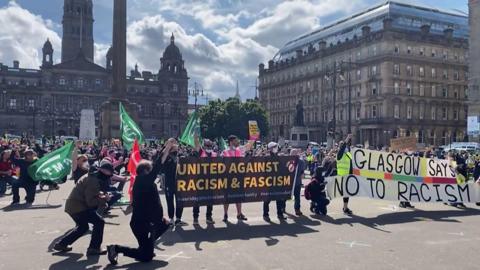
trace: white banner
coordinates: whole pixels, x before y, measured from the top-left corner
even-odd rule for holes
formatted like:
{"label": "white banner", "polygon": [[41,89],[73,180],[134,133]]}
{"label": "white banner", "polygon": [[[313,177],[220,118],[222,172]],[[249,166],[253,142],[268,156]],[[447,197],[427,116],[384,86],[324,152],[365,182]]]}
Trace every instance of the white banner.
{"label": "white banner", "polygon": [[79,139],[84,141],[89,140],[93,140],[96,138],[95,133],[95,119],[94,110],[90,109],[82,109],[81,112],[80,124]]}
{"label": "white banner", "polygon": [[473,203],[480,202],[480,185],[476,183],[459,185],[457,184],[430,184],[415,182],[398,181],[370,178],[355,175],[339,176],[327,178],[327,193],[332,199],[336,197],[367,197],[375,199],[394,201],[427,202],[437,203],[441,202],[452,203],[456,202]]}

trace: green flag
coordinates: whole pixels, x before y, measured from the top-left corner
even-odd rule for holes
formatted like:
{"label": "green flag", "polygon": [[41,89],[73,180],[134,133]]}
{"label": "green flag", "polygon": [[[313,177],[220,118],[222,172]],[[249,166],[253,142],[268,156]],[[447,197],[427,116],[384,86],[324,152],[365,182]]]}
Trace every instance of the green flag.
{"label": "green flag", "polygon": [[49,153],[39,160],[38,160],[28,167],[28,173],[34,181],[46,181],[59,182],[70,173],[72,161],[71,158],[74,147],[73,141],[69,143],[53,152]]}
{"label": "green flag", "polygon": [[220,152],[221,151],[226,150],[228,147],[226,141],[222,138],[224,137],[220,137],[218,140],[218,144]]}
{"label": "green flag", "polygon": [[120,109],[119,108],[120,116],[120,124],[121,136],[124,147],[129,151],[132,147],[135,140],[137,138],[139,145],[144,144],[144,136],[142,132],[135,122],[131,118],[126,111],[121,103],[119,103]]}
{"label": "green flag", "polygon": [[200,121],[199,119],[196,111],[194,111],[190,117],[186,127],[183,133],[180,138],[180,142],[184,144],[188,145],[195,148],[195,144],[194,135],[197,134],[199,138],[200,136]]}

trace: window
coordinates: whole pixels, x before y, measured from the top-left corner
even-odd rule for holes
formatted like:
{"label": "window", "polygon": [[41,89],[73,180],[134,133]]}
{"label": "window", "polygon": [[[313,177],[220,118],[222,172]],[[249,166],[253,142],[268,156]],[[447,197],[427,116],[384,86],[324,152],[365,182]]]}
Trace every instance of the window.
{"label": "window", "polygon": [[421,96],[425,96],[425,91],[424,86],[425,85],[421,84],[419,86],[419,93],[420,91],[419,95]]}
{"label": "window", "polygon": [[458,91],[457,87],[454,91],[454,98],[457,99],[459,98]]}
{"label": "window", "polygon": [[84,84],[84,80],[82,79],[78,79],[77,82],[77,86],[79,87],[83,87]]}
{"label": "window", "polygon": [[446,107],[443,107],[442,110],[442,118],[443,120],[447,120],[447,115],[448,117],[447,112],[448,112]]}
{"label": "window", "polygon": [[424,67],[420,67],[419,70],[419,75],[420,77],[424,77],[425,76],[425,72]]}
{"label": "window", "polygon": [[437,69],[433,68],[431,70],[431,76],[432,78],[436,78],[436,70]]}
{"label": "window", "polygon": [[407,94],[408,96],[412,96],[413,92],[412,94],[413,91],[412,90],[411,83],[407,83],[407,87],[406,88]]}
{"label": "window", "polygon": [[375,65],[371,67],[371,74],[372,76],[377,75],[377,66]]}
{"label": "window", "polygon": [[444,50],[443,53],[443,60],[448,60],[448,51]]}
{"label": "window", "polygon": [[64,78],[60,78],[58,82],[60,86],[61,85],[66,85],[66,80]]}
{"label": "window", "polygon": [[356,92],[356,96],[359,97],[360,97],[361,93],[361,86],[359,86],[355,89],[357,89]]}
{"label": "window", "polygon": [[95,82],[96,85],[99,86],[101,85],[101,80],[100,79],[96,79]]}
{"label": "window", "polygon": [[464,93],[465,96],[465,99],[468,99],[469,90],[467,86],[465,86],[464,91],[465,95]]}
{"label": "window", "polygon": [[172,90],[174,93],[178,92],[178,85],[177,84],[173,84],[173,86]]}
{"label": "window", "polygon": [[361,114],[361,110],[360,106],[357,106],[356,109],[356,120],[360,120]]}
{"label": "window", "polygon": [[432,57],[436,57],[436,50],[434,49],[432,49],[431,57],[432,55]]}
{"label": "window", "polygon": [[412,50],[411,46],[408,46],[407,49],[407,54],[411,54]]}
{"label": "window", "polygon": [[356,73],[356,78],[357,80],[361,80],[361,71],[359,68]]}
{"label": "window", "polygon": [[394,49],[394,53],[397,54],[399,53],[399,46],[397,45],[395,45]]}
{"label": "window", "polygon": [[456,109],[454,109],[453,112],[453,119],[455,120],[459,120],[458,114],[458,110]]}
{"label": "window", "polygon": [[424,119],[424,106],[420,105],[419,108],[419,119],[422,120]]}
{"label": "window", "polygon": [[455,71],[454,74],[453,78],[454,76],[454,80],[459,81],[460,77],[459,79],[459,72],[457,71]]}
{"label": "window", "polygon": [[28,102],[28,107],[30,108],[34,108],[35,106],[35,101],[33,99],[29,99]]}
{"label": "window", "polygon": [[12,109],[16,109],[16,104],[17,106],[16,99],[10,99],[9,102],[9,108]]}
{"label": "window", "polygon": [[436,108],[433,106],[432,105],[431,112],[431,118],[432,120],[436,120]]}
{"label": "window", "polygon": [[378,95],[377,84],[375,83],[371,83],[371,92],[373,96],[374,96]]}
{"label": "window", "polygon": [[377,47],[375,46],[374,45],[372,49],[373,53],[373,56],[376,56],[377,54]]}
{"label": "window", "polygon": [[444,70],[443,73],[443,79],[448,79],[448,70]]}
{"label": "window", "polygon": [[339,111],[339,120],[342,121],[344,120],[344,111],[345,110],[341,109]]}
{"label": "window", "polygon": [[394,64],[393,74],[396,75],[400,75],[400,65],[398,64]]}
{"label": "window", "polygon": [[407,119],[412,119],[412,107],[411,105],[407,105]]}
{"label": "window", "polygon": [[419,130],[418,133],[418,143],[424,143],[424,132],[423,130]]}
{"label": "window", "polygon": [[413,76],[413,71],[412,66],[408,65],[406,67],[407,75],[409,76]]}
{"label": "window", "polygon": [[447,98],[448,96],[448,89],[444,86],[442,89],[442,96],[443,98]]}
{"label": "window", "polygon": [[371,110],[372,119],[373,118],[377,118],[377,105],[372,105]]}
{"label": "window", "polygon": [[436,87],[437,86],[433,85],[431,87],[432,92],[431,90],[431,95],[432,97],[436,97]]}
{"label": "window", "polygon": [[400,109],[398,104],[395,104],[394,107],[394,117],[395,119],[399,119],[400,117]]}
{"label": "window", "polygon": [[399,88],[400,90],[399,84],[400,83],[396,82],[394,84],[394,94],[398,95],[400,91]]}
{"label": "window", "polygon": [[424,48],[423,47],[421,48],[420,49],[419,53],[422,57],[424,54]]}

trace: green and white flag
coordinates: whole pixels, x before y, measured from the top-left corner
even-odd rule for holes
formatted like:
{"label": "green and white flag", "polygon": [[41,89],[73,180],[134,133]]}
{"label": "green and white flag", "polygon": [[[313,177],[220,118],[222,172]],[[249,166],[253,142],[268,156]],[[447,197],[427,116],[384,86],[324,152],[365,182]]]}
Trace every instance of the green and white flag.
{"label": "green and white flag", "polygon": [[45,181],[60,182],[71,172],[72,160],[71,158],[74,147],[74,142],[70,142],[65,145],[57,150],[46,155],[29,166],[28,173],[34,181]]}
{"label": "green and white flag", "polygon": [[228,148],[227,143],[224,139],[225,138],[221,137],[218,140],[218,146],[220,151],[226,150]]}
{"label": "green and white flag", "polygon": [[123,145],[127,150],[131,150],[132,146],[136,138],[138,141],[139,146],[144,143],[144,136],[141,130],[133,120],[128,114],[121,103],[119,103],[120,109],[119,108],[120,116],[120,124],[121,136]]}
{"label": "green and white flag", "polygon": [[190,117],[186,127],[183,133],[180,138],[180,142],[184,144],[188,145],[192,147],[195,147],[195,142],[194,138],[196,133],[200,139],[200,119],[199,119],[196,111],[194,111]]}

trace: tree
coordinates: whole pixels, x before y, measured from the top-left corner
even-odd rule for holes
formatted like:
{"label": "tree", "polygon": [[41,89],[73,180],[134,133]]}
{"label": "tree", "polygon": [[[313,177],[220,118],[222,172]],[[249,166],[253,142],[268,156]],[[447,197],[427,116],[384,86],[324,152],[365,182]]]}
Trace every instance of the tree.
{"label": "tree", "polygon": [[248,139],[248,120],[256,120],[260,129],[261,135],[263,137],[268,135],[269,129],[266,110],[265,110],[258,101],[250,100],[244,103],[242,103],[238,98],[230,98],[225,101],[218,100],[210,101],[208,105],[200,109],[199,111],[202,130],[202,136],[206,138],[215,139],[221,137],[225,138],[232,134],[236,135],[241,139]]}

